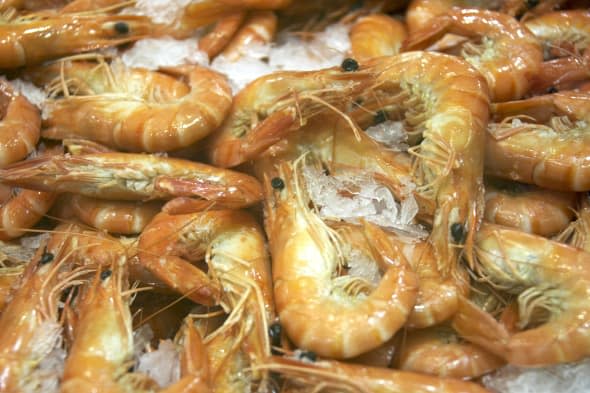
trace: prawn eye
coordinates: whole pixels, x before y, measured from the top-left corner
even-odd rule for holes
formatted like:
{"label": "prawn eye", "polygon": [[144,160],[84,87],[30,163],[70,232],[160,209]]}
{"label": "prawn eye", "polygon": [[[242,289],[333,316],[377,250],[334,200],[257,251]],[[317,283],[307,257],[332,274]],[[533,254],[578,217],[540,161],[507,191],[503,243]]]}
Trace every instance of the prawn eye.
{"label": "prawn eye", "polygon": [[114,25],[114,30],[119,34],[128,34],[130,29],[129,30],[129,25],[125,22],[116,22]]}
{"label": "prawn eye", "polygon": [[280,346],[281,342],[282,326],[277,322],[272,324],[269,327],[269,336],[271,340],[271,345],[274,346]]}
{"label": "prawn eye", "polygon": [[271,180],[271,187],[274,189],[278,190],[282,190],[285,186],[284,182],[280,177],[276,177]]}
{"label": "prawn eye", "polygon": [[552,86],[547,89],[547,93],[550,94],[557,93],[558,91],[556,87],[554,86]]}
{"label": "prawn eye", "polygon": [[465,234],[465,230],[462,224],[458,223],[453,223],[450,228],[452,237],[455,242],[457,243],[461,242],[464,238]]}
{"label": "prawn eye", "polygon": [[105,270],[100,273],[100,278],[101,280],[105,280],[106,279],[112,275],[112,271],[109,269],[107,270]]}
{"label": "prawn eye", "polygon": [[347,72],[357,71],[359,67],[358,63],[355,59],[351,58],[345,58],[341,64],[342,71],[343,70]]}
{"label": "prawn eye", "polygon": [[47,252],[47,250],[45,249],[40,259],[39,263],[40,265],[44,265],[53,261],[54,257],[55,256],[51,253]]}
{"label": "prawn eye", "polygon": [[385,122],[387,119],[387,115],[385,111],[384,110],[380,110],[376,112],[373,118],[373,123],[376,125]]}
{"label": "prawn eye", "polygon": [[317,360],[317,356],[314,352],[310,351],[301,351],[297,356],[299,360],[305,361],[314,362]]}
{"label": "prawn eye", "polygon": [[538,5],[539,4],[539,0],[527,0],[526,3],[527,8],[532,8]]}

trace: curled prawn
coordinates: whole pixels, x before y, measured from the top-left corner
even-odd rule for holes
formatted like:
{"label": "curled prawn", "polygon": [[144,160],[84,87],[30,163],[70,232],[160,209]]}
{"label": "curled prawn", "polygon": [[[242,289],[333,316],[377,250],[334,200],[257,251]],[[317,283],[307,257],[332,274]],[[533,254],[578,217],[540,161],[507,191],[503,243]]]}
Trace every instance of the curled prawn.
{"label": "curled prawn", "polygon": [[408,331],[402,339],[394,361],[395,367],[401,370],[426,373],[443,377],[466,378],[477,378],[500,367],[505,363],[502,359],[475,345],[461,339],[451,327],[446,325],[440,325],[424,329]]}
{"label": "curled prawn", "polygon": [[0,80],[0,167],[23,159],[34,150],[40,136],[40,132],[41,120],[39,110],[23,96],[16,93],[8,82],[4,80]]}
{"label": "curled prawn", "polygon": [[225,49],[223,50],[222,55],[230,61],[233,61],[241,57],[248,46],[255,44],[269,44],[273,39],[277,29],[277,18],[274,12],[270,11],[257,11],[249,14],[241,28],[236,33]]}
{"label": "curled prawn", "polygon": [[262,187],[255,178],[241,173],[186,160],[128,153],[101,153],[79,156],[61,155],[34,159],[12,165],[4,169],[0,169],[0,183],[8,184],[45,191],[71,192],[102,199],[117,200],[143,201],[155,199],[170,199],[176,196],[186,196],[214,202],[219,206],[234,207],[246,206],[258,202],[262,197]]}
{"label": "curled prawn", "polygon": [[497,224],[520,229],[525,232],[537,234],[543,236],[552,236],[564,230],[574,218],[575,210],[576,194],[543,189],[533,186],[512,182],[503,182],[497,179],[492,180],[488,179],[486,183],[486,206],[484,216],[486,221]]}
{"label": "curled prawn", "polygon": [[270,179],[266,179],[265,227],[269,238],[272,262],[275,302],[280,321],[290,339],[299,347],[316,352],[322,356],[349,358],[375,348],[388,341],[404,323],[416,300],[418,281],[405,259],[397,257],[392,247],[377,227],[367,224],[365,233],[374,251],[374,258],[390,262],[379,284],[374,288],[363,284],[352,276],[336,277],[338,268],[343,262],[338,238],[308,206],[309,197],[300,177],[300,160],[293,163],[280,163],[278,175],[284,188],[273,189]]}
{"label": "curled prawn", "polygon": [[[461,56],[481,72],[485,77],[489,86],[492,101],[502,101],[518,99],[524,96],[531,88],[531,81],[538,72],[543,59],[541,47],[534,35],[513,18],[507,15],[492,11],[472,9],[457,9],[436,17],[425,27],[411,34],[404,44],[403,50],[425,49],[440,39],[447,33],[452,33],[467,37],[472,40],[462,45]],[[479,41],[473,43],[474,38]]]}
{"label": "curled prawn", "polygon": [[317,361],[313,362],[284,357],[273,356],[262,366],[268,370],[280,374],[297,388],[314,386],[315,391],[320,392],[327,391],[373,393],[387,393],[402,392],[425,393],[437,392],[444,393],[487,393],[489,392],[478,384],[450,378],[443,378],[406,371],[402,371],[378,367],[369,367],[328,360]]}
{"label": "curled prawn", "polygon": [[407,36],[405,24],[385,14],[373,14],[361,18],[352,25],[349,35],[351,44],[351,49],[352,57],[358,60],[363,61],[372,57],[397,55],[401,48],[402,43]]}
{"label": "curled prawn", "polygon": [[[225,77],[217,72],[195,65],[168,67],[159,72],[128,68],[119,63],[110,66],[102,60],[97,66],[91,63],[70,62],[50,66],[50,73],[56,72],[58,67],[60,74],[52,94],[64,94],[62,98],[47,100],[44,109],[45,115],[43,137],[52,139],[77,138],[88,139],[121,150],[140,152],[170,151],[189,146],[208,135],[222,123],[231,105],[231,90]],[[72,95],[70,91],[83,91]],[[47,72],[45,67],[39,72]],[[175,78],[181,81],[180,87]]]}
{"label": "curled prawn", "polygon": [[220,53],[221,53],[231,40],[242,24],[247,14],[245,11],[236,11],[236,12],[228,15],[220,19],[216,24],[212,31],[211,31],[200,38],[198,43],[199,49],[207,54],[209,59],[212,59]]}
{"label": "curled prawn", "polygon": [[57,15],[47,14],[46,16],[36,15],[15,18],[7,23],[0,25],[0,69],[16,68],[23,66],[35,65],[61,56],[104,48],[119,45],[137,40],[148,36],[152,31],[152,24],[148,17],[125,15],[81,15],[71,14]]}
{"label": "curled prawn", "polygon": [[495,108],[496,118],[503,118],[502,122],[491,124],[488,130],[485,165],[487,174],[532,184],[555,190],[566,191],[584,191],[590,189],[590,185],[586,173],[588,169],[588,154],[590,123],[590,96],[586,93],[557,93],[549,96],[533,98],[519,102],[512,102],[499,105]]}
{"label": "curled prawn", "polygon": [[518,295],[518,327],[525,330],[511,332],[491,316],[466,299],[461,299],[459,310],[453,320],[453,326],[460,335],[505,359],[511,364],[526,366],[542,366],[579,360],[589,354],[590,325],[587,301],[590,291],[590,253],[538,236],[491,224],[484,224],[478,233],[476,244],[476,269],[481,279],[505,291]]}
{"label": "curled prawn", "polygon": [[413,179],[416,184],[415,194],[420,194],[423,198],[435,201],[436,207],[429,242],[433,245],[439,271],[446,277],[455,269],[459,248],[463,245],[465,257],[471,258],[472,239],[483,214],[483,170],[484,128],[487,123],[489,111],[489,100],[486,83],[481,74],[464,61],[448,55],[426,52],[407,52],[396,56],[380,58],[368,61],[366,67],[377,74],[371,94],[377,96],[383,112],[394,118],[402,111],[402,121],[410,144],[415,144],[422,138],[418,145],[410,147],[409,151],[413,156]]}

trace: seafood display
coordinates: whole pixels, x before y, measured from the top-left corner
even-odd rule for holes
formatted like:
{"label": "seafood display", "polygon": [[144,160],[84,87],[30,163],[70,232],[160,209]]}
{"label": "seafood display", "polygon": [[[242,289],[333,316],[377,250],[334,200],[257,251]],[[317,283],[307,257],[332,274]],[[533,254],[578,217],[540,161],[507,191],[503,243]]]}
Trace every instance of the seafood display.
{"label": "seafood display", "polygon": [[[495,393],[546,392],[522,375],[549,370],[545,388],[570,384],[572,393],[590,392],[590,173],[590,1],[342,0],[291,1],[287,0],[0,0],[0,392],[140,392],[144,393],[273,392]],[[558,375],[572,369],[571,382]]]}

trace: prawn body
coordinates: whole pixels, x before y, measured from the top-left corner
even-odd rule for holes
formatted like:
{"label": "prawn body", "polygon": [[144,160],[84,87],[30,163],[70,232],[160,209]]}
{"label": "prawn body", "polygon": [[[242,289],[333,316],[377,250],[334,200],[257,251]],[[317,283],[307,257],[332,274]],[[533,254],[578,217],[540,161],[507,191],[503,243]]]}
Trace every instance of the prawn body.
{"label": "prawn body", "polygon": [[145,201],[155,199],[170,199],[176,196],[193,197],[230,207],[246,206],[258,202],[262,196],[261,184],[253,177],[240,173],[186,160],[128,153],[100,153],[77,156],[64,155],[34,159],[12,165],[0,171],[0,182],[43,191],[71,192],[102,199],[137,201]]}
{"label": "prawn body", "polygon": [[[270,237],[275,302],[280,321],[290,338],[298,347],[314,351],[322,356],[349,358],[375,348],[388,341],[404,323],[416,300],[419,282],[405,259],[398,260],[383,233],[376,227],[367,225],[365,232],[370,244],[380,253],[374,257],[386,259],[391,262],[379,284],[365,295],[354,294],[354,279],[334,277],[338,264],[339,250],[333,234],[307,205],[309,201],[297,166],[299,161],[292,163],[283,162],[279,166],[278,175],[285,186],[280,190],[273,190],[267,177],[266,184],[267,199],[265,213],[265,226]],[[347,291],[347,280],[350,285]]]}

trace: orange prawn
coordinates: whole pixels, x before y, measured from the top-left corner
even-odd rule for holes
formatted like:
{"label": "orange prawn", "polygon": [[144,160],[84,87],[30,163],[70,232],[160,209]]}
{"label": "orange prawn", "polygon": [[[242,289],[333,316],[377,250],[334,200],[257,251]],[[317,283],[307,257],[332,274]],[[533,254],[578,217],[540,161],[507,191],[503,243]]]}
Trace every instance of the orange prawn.
{"label": "orange prawn", "polygon": [[590,325],[587,301],[590,291],[590,253],[538,236],[491,224],[484,224],[478,233],[476,243],[476,263],[474,267],[482,279],[501,289],[518,295],[518,327],[526,330],[511,332],[491,316],[466,299],[460,300],[459,310],[453,320],[453,326],[461,336],[503,358],[511,364],[525,366],[542,366],[579,360],[589,354]]}
{"label": "orange prawn", "polygon": [[35,65],[61,56],[115,46],[141,39],[151,34],[153,29],[151,21],[147,18],[142,16],[106,15],[84,15],[68,14],[60,15],[49,14],[45,15],[32,15],[15,18],[7,23],[0,24],[0,69],[4,69]]}
{"label": "orange prawn", "polygon": [[476,378],[501,367],[505,362],[500,358],[479,347],[460,338],[450,326],[441,325],[424,329],[410,331],[400,340],[401,344],[394,360],[395,367],[401,370],[426,373],[443,377],[466,378]]}
{"label": "orange prawn", "polygon": [[[388,266],[379,284],[374,287],[365,284],[357,278],[349,276],[337,277],[336,272],[344,262],[341,241],[309,207],[309,196],[300,176],[302,159],[291,163],[280,163],[277,180],[266,179],[265,229],[269,237],[272,262],[275,302],[280,321],[290,339],[299,347],[316,352],[322,356],[349,358],[375,348],[388,341],[404,323],[415,302],[418,289],[418,280],[406,260],[397,257],[382,231],[375,226],[366,223],[365,233],[373,250],[373,258],[390,262],[381,265]],[[319,314],[324,318],[315,318]]]}
{"label": "orange prawn", "polygon": [[277,29],[277,18],[274,12],[270,11],[256,11],[249,14],[241,28],[237,32],[222,53],[222,56],[226,58],[231,62],[242,56],[243,52],[250,46],[254,44],[267,44],[272,41]]}
{"label": "orange prawn", "polygon": [[[58,66],[61,74],[51,94],[64,94],[63,98],[48,100],[44,109],[45,115],[43,137],[52,139],[77,138],[88,139],[116,149],[139,152],[151,152],[175,150],[191,145],[208,135],[222,123],[231,105],[231,90],[225,77],[217,72],[195,65],[168,67],[158,72],[128,68],[119,63],[110,66],[101,60],[98,65],[90,63],[69,62],[51,66],[50,72],[55,72]],[[78,93],[71,96],[70,90]],[[181,80],[180,86],[174,78]]]}
{"label": "orange prawn", "polygon": [[488,222],[520,229],[525,232],[537,234],[543,236],[553,236],[566,228],[575,216],[576,193],[561,192],[543,189],[534,186],[511,182],[505,182],[495,179],[486,179],[486,205],[484,217]]}
{"label": "orange prawn", "polygon": [[433,19],[427,26],[418,31],[412,33],[404,43],[403,50],[425,49],[440,39],[447,33],[458,34],[472,39],[479,39],[479,44],[470,41],[462,45],[461,56],[481,72],[487,80],[492,101],[504,101],[522,98],[531,88],[531,81],[538,72],[543,60],[543,56],[541,47],[535,36],[515,19],[507,15],[492,11],[472,9],[460,9],[450,11]]}
{"label": "orange prawn", "polygon": [[16,93],[8,82],[4,80],[0,80],[0,167],[23,159],[34,150],[40,136],[40,132],[41,120],[39,110],[23,96]]}
{"label": "orange prawn", "polygon": [[189,196],[216,203],[217,206],[236,207],[251,205],[262,199],[262,187],[256,179],[248,175],[187,160],[128,153],[99,153],[80,156],[61,155],[34,159],[12,165],[0,170],[0,183],[46,191],[69,192],[102,199],[146,201],[156,199],[170,199],[176,196]]}
{"label": "orange prawn", "polygon": [[397,55],[400,51],[402,43],[407,36],[405,24],[391,17],[384,14],[373,14],[361,18],[352,25],[349,35],[350,37],[352,57],[360,61],[363,61],[372,57]]}
{"label": "orange prawn", "polygon": [[212,31],[211,31],[200,38],[198,43],[199,49],[207,54],[209,59],[212,59],[224,50],[224,49],[241,26],[246,16],[246,11],[236,11],[235,13],[227,15],[218,21]]}

